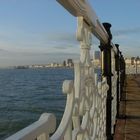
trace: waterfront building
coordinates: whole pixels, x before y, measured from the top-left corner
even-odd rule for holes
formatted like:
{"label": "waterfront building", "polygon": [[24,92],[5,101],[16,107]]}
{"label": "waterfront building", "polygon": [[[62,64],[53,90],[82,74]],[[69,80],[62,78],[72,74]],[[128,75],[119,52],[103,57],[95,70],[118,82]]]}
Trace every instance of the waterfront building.
{"label": "waterfront building", "polygon": [[95,67],[97,67],[101,66],[101,53],[99,51],[95,51],[93,57],[94,57],[92,61],[94,63]]}
{"label": "waterfront building", "polygon": [[133,65],[132,64],[132,59],[130,58],[125,58],[126,67],[127,66]]}
{"label": "waterfront building", "polygon": [[71,67],[75,66],[74,65],[73,60],[71,59],[67,59],[66,66]]}

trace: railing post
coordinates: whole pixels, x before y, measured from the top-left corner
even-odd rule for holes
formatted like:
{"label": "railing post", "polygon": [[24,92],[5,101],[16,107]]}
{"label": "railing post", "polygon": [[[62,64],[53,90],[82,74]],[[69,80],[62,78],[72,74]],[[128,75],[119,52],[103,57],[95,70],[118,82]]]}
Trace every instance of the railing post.
{"label": "railing post", "polygon": [[115,45],[117,49],[117,52],[115,56],[115,69],[117,73],[117,116],[115,117],[119,118],[119,113],[120,99],[120,92],[119,87],[120,75],[119,77],[120,71],[120,67],[119,54],[119,46],[120,45],[116,44]]}
{"label": "railing post", "polygon": [[107,32],[109,36],[108,44],[105,44],[105,45],[101,43],[100,46],[101,52],[102,50],[103,59],[101,60],[103,60],[102,64],[103,62],[102,68],[103,66],[102,71],[102,75],[106,77],[107,79],[107,83],[109,87],[107,94],[106,109],[106,132],[107,140],[112,140],[113,138],[111,131],[112,129],[112,112],[111,114],[112,110],[112,79],[111,81],[112,77],[112,73],[111,69],[112,71],[111,64],[111,47],[112,49],[111,43],[112,35],[110,30],[111,26],[111,24],[107,23],[103,23],[103,25]]}
{"label": "railing post", "polygon": [[123,90],[125,78],[125,61],[123,56],[121,52],[120,53],[120,99],[121,101],[125,99],[125,95],[123,94]]}
{"label": "railing post", "polygon": [[122,70],[123,68],[122,73],[122,81],[123,79],[122,84],[122,96],[123,94],[122,99],[125,100],[126,100],[126,95],[124,91],[125,79],[125,61],[123,55],[122,56]]}
{"label": "railing post", "polygon": [[136,68],[136,76],[138,73],[138,63],[137,62],[139,61],[139,57],[138,56],[135,58]]}

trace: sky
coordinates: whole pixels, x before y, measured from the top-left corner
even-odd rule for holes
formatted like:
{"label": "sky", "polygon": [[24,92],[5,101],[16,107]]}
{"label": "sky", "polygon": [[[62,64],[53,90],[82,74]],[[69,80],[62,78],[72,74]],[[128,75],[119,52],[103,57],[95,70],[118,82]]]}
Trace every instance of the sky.
{"label": "sky", "polygon": [[[76,18],[71,15],[55,0],[0,0],[0,67],[3,67],[17,65],[40,64],[46,64],[52,62],[62,62],[63,60],[68,58],[79,59],[79,44],[76,39],[76,30],[77,22]],[[89,0],[89,2],[99,18],[101,23],[104,22],[108,22],[112,24],[112,28],[111,29],[113,37],[112,42],[120,45],[120,49],[123,53],[125,57],[140,56],[140,13],[139,9],[140,5],[140,1],[138,0]],[[92,49],[98,50],[98,45],[96,39],[93,38],[93,42]]]}

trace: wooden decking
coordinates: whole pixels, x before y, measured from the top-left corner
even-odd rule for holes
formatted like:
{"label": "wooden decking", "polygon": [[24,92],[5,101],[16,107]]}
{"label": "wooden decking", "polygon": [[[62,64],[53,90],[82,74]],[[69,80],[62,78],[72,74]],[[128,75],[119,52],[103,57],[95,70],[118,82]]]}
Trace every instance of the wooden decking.
{"label": "wooden decking", "polygon": [[124,99],[120,104],[120,113],[122,116],[121,118],[117,120],[117,122],[115,132],[114,140],[140,140],[140,75],[128,75],[126,79],[126,85],[124,91]]}

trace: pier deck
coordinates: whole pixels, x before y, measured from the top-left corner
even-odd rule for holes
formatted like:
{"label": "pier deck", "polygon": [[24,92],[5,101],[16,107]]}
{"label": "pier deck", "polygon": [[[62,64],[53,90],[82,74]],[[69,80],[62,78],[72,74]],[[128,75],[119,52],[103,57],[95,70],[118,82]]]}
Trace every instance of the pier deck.
{"label": "pier deck", "polygon": [[124,95],[123,99],[120,104],[120,113],[122,117],[120,117],[117,121],[115,132],[115,140],[140,140],[140,75],[127,75],[125,88],[124,91]]}

